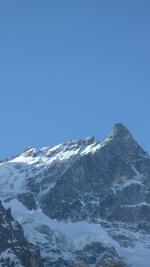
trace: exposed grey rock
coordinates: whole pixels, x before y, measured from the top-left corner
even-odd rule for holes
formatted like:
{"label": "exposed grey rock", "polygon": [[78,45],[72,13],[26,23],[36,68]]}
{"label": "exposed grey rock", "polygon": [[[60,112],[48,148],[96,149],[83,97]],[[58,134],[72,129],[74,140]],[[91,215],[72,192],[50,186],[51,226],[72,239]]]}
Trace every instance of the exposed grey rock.
{"label": "exposed grey rock", "polygon": [[[124,248],[133,248],[137,240],[136,233],[143,235],[150,235],[150,186],[149,182],[150,176],[150,156],[140,147],[126,127],[120,123],[115,125],[110,135],[101,144],[92,137],[84,140],[72,140],[69,142],[55,147],[39,149],[28,148],[22,155],[24,162],[19,162],[19,159],[11,161],[5,161],[6,167],[12,173],[12,165],[15,169],[15,175],[23,176],[23,188],[19,191],[14,191],[9,193],[6,182],[7,191],[5,195],[5,187],[0,192],[0,196],[9,202],[10,199],[18,199],[29,211],[34,217],[34,211],[39,210],[52,219],[55,219],[61,222],[74,222],[85,221],[90,223],[101,224],[113,239]],[[57,233],[42,221],[40,226],[34,228],[36,234],[33,233],[33,243],[37,245],[41,253],[42,260],[44,267],[52,266],[57,267],[122,267],[127,266],[122,258],[119,257],[116,251],[112,246],[108,246],[96,241],[88,244],[82,249],[74,251],[71,247],[67,247],[65,236]],[[3,216],[0,216],[0,234],[2,235],[0,247],[2,252],[11,249],[11,253],[19,260],[24,267],[42,267],[40,255],[35,246],[29,244],[24,237],[22,226],[14,222],[10,212],[2,208],[2,214],[6,213],[8,227],[3,227],[4,221]],[[3,266],[13,267],[8,259],[2,262]],[[15,184],[10,183],[10,189],[15,189]],[[30,225],[32,218],[28,221],[23,222]],[[119,230],[122,226],[123,231]],[[41,239],[36,238],[39,235]]]}
{"label": "exposed grey rock", "polygon": [[87,137],[85,143],[86,141],[86,145],[90,145],[95,142],[95,138],[93,137]]}
{"label": "exposed grey rock", "polygon": [[0,266],[3,267],[42,267],[43,265],[38,248],[28,243],[24,236],[23,229],[19,223],[17,222],[12,218],[10,209],[6,210],[2,205],[0,201]]}
{"label": "exposed grey rock", "polygon": [[[77,221],[80,220],[87,220],[94,221],[99,217],[112,221],[114,220],[132,222],[149,222],[149,211],[150,207],[144,203],[149,200],[149,192],[147,189],[150,171],[150,159],[146,152],[139,146],[130,133],[122,124],[117,124],[113,129],[111,134],[105,141],[105,145],[94,154],[88,154],[79,158],[61,177],[53,188],[42,197],[40,205],[45,213],[52,218]],[[139,204],[143,202],[143,206]]]}
{"label": "exposed grey rock", "polygon": [[112,247],[107,247],[103,244],[97,242],[93,242],[84,247],[85,248],[81,251],[78,251],[76,252],[77,256],[76,261],[78,262],[79,266],[92,266],[94,265],[96,267],[106,267],[104,266],[110,267],[114,266],[123,267],[128,266],[124,264],[122,259],[118,257],[117,253],[116,253],[115,249],[111,248]]}
{"label": "exposed grey rock", "polygon": [[18,197],[17,197],[20,202],[30,210],[35,209],[37,208],[37,204],[33,194],[29,192],[24,193],[18,194]]}

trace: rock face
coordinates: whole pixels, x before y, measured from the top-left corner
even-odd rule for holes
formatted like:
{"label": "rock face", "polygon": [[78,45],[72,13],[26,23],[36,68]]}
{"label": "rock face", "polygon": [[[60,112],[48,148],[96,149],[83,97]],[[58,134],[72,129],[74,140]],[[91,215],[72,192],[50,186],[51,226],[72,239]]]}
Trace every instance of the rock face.
{"label": "rock face", "polygon": [[[150,223],[150,157],[140,146],[134,139],[126,127],[119,122],[114,127],[110,135],[105,139],[103,143],[98,142],[94,137],[89,137],[84,140],[72,140],[66,143],[51,147],[45,147],[41,149],[30,148],[26,150],[22,154],[18,156],[0,163],[0,197],[5,207],[11,208],[13,216],[19,223],[17,231],[15,226],[13,235],[17,241],[17,250],[12,246],[16,246],[11,237],[11,246],[8,237],[2,235],[2,256],[5,250],[11,249],[16,257],[20,260],[23,266],[42,266],[47,267],[51,266],[56,267],[110,267],[123,267],[128,265],[127,262],[133,267],[149,267],[150,257]],[[0,206],[4,213],[9,213],[9,223],[11,228],[14,223],[10,213]],[[41,253],[42,263],[40,261],[40,256],[35,256],[37,252],[35,247],[38,247]],[[22,246],[26,248],[24,253],[21,257],[18,251],[22,249]],[[3,214],[0,218],[0,227],[3,227]],[[13,265],[9,265],[4,262],[4,266],[13,267]],[[24,257],[28,259],[28,262],[24,261]],[[0,231],[4,235],[5,231],[1,230]]]}
{"label": "rock face", "polygon": [[13,219],[11,213],[10,209],[6,210],[2,205],[0,201],[0,266],[3,267],[39,267],[43,266],[43,265],[41,260],[39,251],[35,247],[28,243],[24,236],[23,231],[23,229],[20,224]]}
{"label": "rock face", "polygon": [[94,265],[97,267],[112,267],[114,266],[123,267],[126,265],[122,262],[122,260],[118,258],[118,256],[116,252],[113,248],[109,248],[98,242],[93,242],[87,245],[86,245],[82,251],[78,251],[76,252],[77,256],[76,259],[78,266],[89,266]]}
{"label": "rock face", "polygon": [[83,220],[95,221],[98,217],[112,221],[118,220],[124,222],[145,222],[149,223],[150,206],[148,201],[149,199],[149,185],[150,163],[150,159],[146,152],[135,142],[132,136],[126,128],[122,124],[117,124],[113,129],[112,133],[106,140],[104,144],[96,153],[83,155],[63,174],[54,187],[41,198],[40,204],[46,214],[52,218],[62,219],[66,220],[70,219],[74,221]]}

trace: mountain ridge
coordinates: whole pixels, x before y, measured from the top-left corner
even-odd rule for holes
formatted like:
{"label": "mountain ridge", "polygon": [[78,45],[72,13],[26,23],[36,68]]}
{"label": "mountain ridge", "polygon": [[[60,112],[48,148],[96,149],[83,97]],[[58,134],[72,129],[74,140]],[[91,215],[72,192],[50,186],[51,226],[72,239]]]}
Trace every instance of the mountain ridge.
{"label": "mountain ridge", "polygon": [[[111,134],[101,143],[93,137],[89,137],[84,140],[71,140],[65,143],[50,147],[46,147],[39,149],[29,147],[22,154],[0,163],[0,198],[6,208],[11,208],[13,217],[23,226],[26,239],[31,243],[38,247],[41,252],[41,256],[45,267],[53,266],[68,267],[81,266],[98,267],[107,262],[110,267],[114,264],[121,264],[117,266],[127,266],[129,262],[132,266],[147,267],[149,260],[150,226],[149,228],[150,212],[150,187],[149,183],[150,171],[150,157],[134,139],[132,135],[126,127],[122,123],[117,123],[113,128]],[[103,263],[99,253],[104,250],[111,253],[111,262],[108,262],[108,257],[106,257]],[[138,250],[139,261],[136,260],[137,254]],[[132,249],[132,255],[129,253]],[[142,245],[143,249],[139,250]],[[143,239],[147,240],[143,243]]]}

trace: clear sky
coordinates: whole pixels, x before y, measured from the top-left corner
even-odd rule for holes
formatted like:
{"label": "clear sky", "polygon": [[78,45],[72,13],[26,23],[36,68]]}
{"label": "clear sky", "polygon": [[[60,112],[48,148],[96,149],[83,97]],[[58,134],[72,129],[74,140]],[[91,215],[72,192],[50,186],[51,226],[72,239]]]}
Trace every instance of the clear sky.
{"label": "clear sky", "polygon": [[0,158],[4,158],[20,152],[28,146],[38,147],[55,144],[74,138],[82,138],[93,135],[102,141],[116,122],[122,122],[130,129],[136,138],[145,149],[150,152],[150,0],[128,0],[124,1],[118,0],[15,0],[2,0],[0,4],[0,116],[1,120],[0,129]]}

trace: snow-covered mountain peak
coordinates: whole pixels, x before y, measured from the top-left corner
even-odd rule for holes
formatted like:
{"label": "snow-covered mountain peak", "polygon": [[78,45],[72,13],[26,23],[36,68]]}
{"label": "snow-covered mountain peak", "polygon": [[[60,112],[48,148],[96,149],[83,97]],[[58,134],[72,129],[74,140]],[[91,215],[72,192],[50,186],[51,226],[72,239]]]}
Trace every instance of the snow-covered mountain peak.
{"label": "snow-covered mountain peak", "polygon": [[[109,248],[114,247],[119,256],[126,256],[127,252],[131,262],[134,262],[133,267],[137,267],[136,252],[136,246],[139,246],[144,234],[147,238],[147,242],[144,249],[145,253],[149,252],[148,246],[150,241],[150,229],[149,225],[150,215],[150,188],[149,184],[150,164],[150,158],[147,154],[134,139],[126,127],[119,123],[115,125],[109,137],[101,143],[93,137],[88,137],[83,140],[79,139],[70,141],[54,146],[47,146],[39,149],[31,147],[27,148],[24,152],[17,156],[0,163],[0,197],[6,207],[11,207],[13,216],[23,225],[25,235],[29,242],[39,246],[44,262],[47,262],[44,267],[50,266],[75,267],[74,262],[80,262],[82,254],[82,262],[89,260],[89,266],[103,266],[100,256],[104,248],[101,244],[105,244],[105,252]],[[91,265],[91,257],[88,255],[94,255],[93,261],[97,262],[97,256],[100,261],[99,265]],[[143,265],[143,254],[140,257],[140,266],[146,267],[150,265]],[[131,248],[134,254],[132,259],[130,255]],[[113,252],[112,258],[114,263],[115,255]],[[122,261],[119,267],[125,266]],[[111,262],[108,266],[114,266]],[[138,231],[139,236],[135,233]],[[143,229],[141,233],[139,229]],[[81,264],[81,267],[86,266]],[[98,254],[96,252],[98,248]]]}
{"label": "snow-covered mountain peak", "polygon": [[44,174],[47,172],[49,177],[55,177],[55,179],[51,178],[49,181],[48,189],[52,187],[59,177],[61,173],[61,175],[69,168],[81,157],[88,154],[93,154],[101,148],[101,144],[93,138],[88,138],[84,140],[71,140],[65,143],[54,146],[49,147],[49,146],[39,149],[31,147],[27,148],[23,153],[4,162],[0,163],[0,188],[1,194],[5,195],[5,196],[10,194],[14,196],[15,195],[17,196],[18,194],[27,190],[26,188],[31,178],[32,180],[36,179],[36,183],[40,183],[47,178],[44,178],[48,176]]}
{"label": "snow-covered mountain peak", "polygon": [[39,152],[40,151],[36,148],[30,147],[26,149],[25,149],[23,153],[24,156],[26,157],[30,156],[35,157]]}
{"label": "snow-covered mountain peak", "polygon": [[37,148],[30,147],[27,149],[20,155],[10,160],[12,162],[18,162],[33,163],[37,163],[43,162],[49,164],[56,160],[60,161],[64,161],[69,159],[78,155],[78,157],[82,156],[82,155],[90,153],[94,153],[96,151],[101,148],[101,144],[97,141],[96,141],[94,137],[88,137],[84,140],[79,139],[75,140],[71,140],[65,143],[59,144],[55,146],[47,146],[40,149],[35,149]]}

